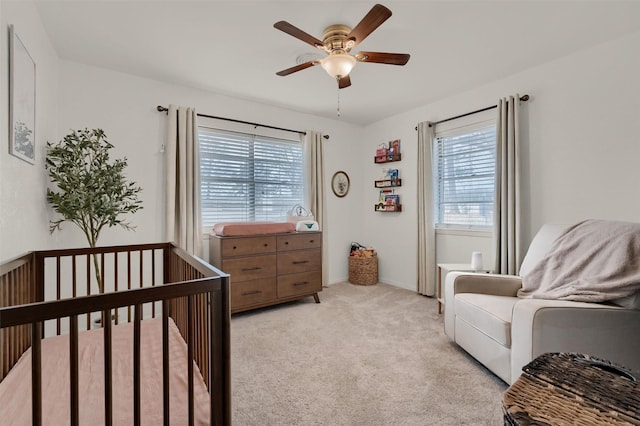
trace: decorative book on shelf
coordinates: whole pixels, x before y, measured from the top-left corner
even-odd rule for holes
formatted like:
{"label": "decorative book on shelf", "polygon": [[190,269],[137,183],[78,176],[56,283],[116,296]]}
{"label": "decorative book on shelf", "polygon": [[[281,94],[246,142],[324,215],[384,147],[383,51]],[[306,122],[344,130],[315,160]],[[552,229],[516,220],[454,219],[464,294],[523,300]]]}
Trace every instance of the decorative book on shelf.
{"label": "decorative book on shelf", "polygon": [[375,187],[377,188],[392,187],[396,187],[401,186],[401,179],[399,179],[399,169],[383,169],[383,172],[379,179],[375,181]]}
{"label": "decorative book on shelf", "polygon": [[394,212],[401,211],[401,206],[399,200],[399,195],[393,193],[393,189],[384,189],[380,191],[379,203],[375,205],[375,211]]}
{"label": "decorative book on shelf", "polygon": [[374,163],[383,163],[395,161],[401,161],[400,146],[400,140],[396,139],[388,142],[388,144],[381,144],[376,150],[376,155],[374,158]]}

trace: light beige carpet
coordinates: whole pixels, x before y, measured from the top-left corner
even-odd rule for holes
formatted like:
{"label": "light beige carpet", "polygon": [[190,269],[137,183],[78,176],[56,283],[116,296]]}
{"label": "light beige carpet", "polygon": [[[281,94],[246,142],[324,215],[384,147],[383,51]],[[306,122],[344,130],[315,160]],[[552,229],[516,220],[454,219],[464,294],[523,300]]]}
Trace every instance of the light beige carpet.
{"label": "light beige carpet", "polygon": [[409,291],[382,284],[363,286],[341,283],[326,287],[320,295],[321,303],[316,305],[311,297],[301,301],[234,315],[231,323],[232,385],[233,425],[502,425],[501,398],[507,386],[444,336],[442,315],[438,315],[436,301]]}

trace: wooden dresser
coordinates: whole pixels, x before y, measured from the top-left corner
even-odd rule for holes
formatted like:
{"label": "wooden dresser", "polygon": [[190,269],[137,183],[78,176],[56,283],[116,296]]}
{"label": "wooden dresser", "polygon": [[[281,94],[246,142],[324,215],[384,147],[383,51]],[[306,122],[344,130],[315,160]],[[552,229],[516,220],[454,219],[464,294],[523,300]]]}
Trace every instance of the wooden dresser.
{"label": "wooden dresser", "polygon": [[312,296],[319,303],[318,292],[322,291],[322,232],[296,232],[294,233],[272,234],[232,237],[210,236],[210,263],[230,275],[231,291],[231,312],[234,313]]}

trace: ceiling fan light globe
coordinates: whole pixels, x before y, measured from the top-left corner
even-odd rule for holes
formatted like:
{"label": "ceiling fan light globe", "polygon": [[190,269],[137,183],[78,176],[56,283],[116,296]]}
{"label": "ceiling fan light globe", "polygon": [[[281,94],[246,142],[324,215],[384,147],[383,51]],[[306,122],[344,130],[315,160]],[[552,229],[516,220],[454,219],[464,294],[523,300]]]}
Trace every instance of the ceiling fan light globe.
{"label": "ceiling fan light globe", "polygon": [[356,63],[356,58],[346,53],[333,53],[323,59],[320,63],[323,68],[332,78],[342,78],[348,76]]}

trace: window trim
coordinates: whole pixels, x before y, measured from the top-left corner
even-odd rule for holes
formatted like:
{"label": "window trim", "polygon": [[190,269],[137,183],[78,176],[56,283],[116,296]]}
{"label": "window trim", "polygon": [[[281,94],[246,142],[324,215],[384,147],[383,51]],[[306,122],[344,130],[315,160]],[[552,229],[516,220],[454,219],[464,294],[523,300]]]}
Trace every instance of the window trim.
{"label": "window trim", "polygon": [[[437,217],[436,211],[440,208],[437,197],[439,181],[436,177],[437,167],[437,157],[435,148],[438,138],[458,135],[471,132],[492,126],[497,127],[497,117],[494,110],[488,110],[435,125],[432,150],[434,154],[432,161],[432,167],[433,205],[432,214]],[[439,224],[434,219],[434,228],[438,234],[446,235],[447,234],[452,235],[483,236],[492,235],[493,231],[493,225]]]}
{"label": "window trim", "polygon": [[[274,140],[277,142],[299,144],[300,148],[302,173],[301,172],[302,184],[302,199],[298,202],[303,203],[306,196],[307,186],[306,166],[305,157],[304,142],[302,138],[298,139],[293,138],[286,132],[287,138],[283,132],[265,132],[263,133],[242,131],[235,128],[225,128],[200,122],[197,124],[199,136],[201,128],[214,133],[218,132],[223,133],[242,135],[251,138],[261,139],[262,141],[269,140]],[[204,234],[211,234],[213,225],[204,223],[203,212],[202,193],[200,196],[201,201],[200,214],[203,221],[202,230]],[[200,149],[199,137],[198,139],[198,149]],[[202,176],[202,169],[199,174]],[[240,220],[238,223],[242,223]]]}

